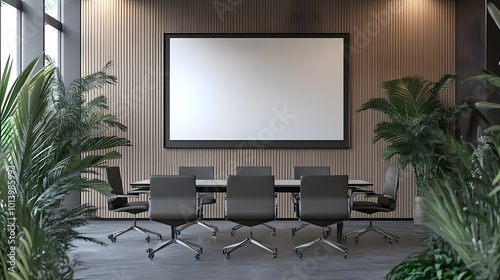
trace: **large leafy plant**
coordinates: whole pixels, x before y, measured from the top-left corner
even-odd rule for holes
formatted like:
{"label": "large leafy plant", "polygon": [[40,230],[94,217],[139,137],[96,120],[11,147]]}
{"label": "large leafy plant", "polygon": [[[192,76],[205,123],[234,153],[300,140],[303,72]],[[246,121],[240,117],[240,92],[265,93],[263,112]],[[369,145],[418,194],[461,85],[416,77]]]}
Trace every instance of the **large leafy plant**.
{"label": "large leafy plant", "polygon": [[377,124],[375,130],[374,143],[380,140],[388,141],[388,145],[381,155],[382,160],[388,160],[397,154],[400,167],[405,168],[408,164],[412,165],[416,179],[417,186],[419,190],[425,187],[428,179],[439,174],[440,170],[451,166],[451,160],[445,154],[439,140],[447,137],[452,134],[452,126],[458,117],[464,112],[473,110],[475,101],[470,98],[446,109],[439,98],[455,79],[457,75],[445,75],[437,82],[432,82],[420,76],[410,76],[385,82],[383,86],[386,91],[387,97],[383,98],[374,98],[365,103],[358,111],[373,110],[384,113],[388,119]]}
{"label": "large leafy plant", "polygon": [[[440,235],[451,247],[450,252],[465,265],[464,270],[472,271],[475,279],[500,279],[500,270],[498,264],[500,260],[500,185],[500,124],[494,124],[485,130],[474,145],[450,138],[441,142],[453,155],[455,168],[442,173],[440,177],[433,177],[427,183],[432,187],[425,189],[427,200],[423,206],[428,218],[424,223],[436,233]],[[469,82],[473,80],[485,80],[500,93],[500,78],[492,72],[485,70],[483,75],[471,78]],[[488,10],[500,29],[500,12],[491,2],[488,6]],[[488,102],[478,102],[477,107],[485,109],[500,109],[500,104]],[[430,269],[430,263],[425,267],[421,267],[422,270]]]}
{"label": "large leafy plant", "polygon": [[107,160],[121,157],[113,148],[130,145],[129,141],[124,138],[113,136],[106,136],[105,132],[110,128],[126,129],[115,118],[107,112],[107,100],[102,96],[89,100],[85,97],[88,92],[116,82],[116,78],[108,73],[109,64],[102,70],[73,82],[67,87],[63,84],[54,67],[50,63],[35,72],[39,59],[31,63],[9,87],[9,81],[12,63],[8,62],[4,69],[0,81],[1,164],[0,169],[0,225],[4,230],[0,231],[0,256],[3,279],[72,279],[73,271],[73,263],[67,254],[74,239],[80,239],[99,242],[82,236],[75,228],[86,223],[83,218],[93,213],[96,209],[89,205],[82,205],[72,208],[66,207],[63,203],[66,196],[72,192],[93,189],[106,194],[110,194],[110,187],[106,183],[85,174],[96,172],[94,168],[105,166]]}

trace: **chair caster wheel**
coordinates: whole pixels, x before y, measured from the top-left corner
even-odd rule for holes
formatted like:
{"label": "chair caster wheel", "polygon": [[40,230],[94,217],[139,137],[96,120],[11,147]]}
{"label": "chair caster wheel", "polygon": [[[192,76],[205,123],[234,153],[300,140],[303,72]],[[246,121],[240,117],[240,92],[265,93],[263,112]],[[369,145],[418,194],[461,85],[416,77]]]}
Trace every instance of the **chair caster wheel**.
{"label": "chair caster wheel", "polygon": [[359,242],[359,237],[355,237],[355,241],[356,243]]}
{"label": "chair caster wheel", "polygon": [[113,238],[113,234],[111,234],[106,237],[111,240]]}
{"label": "chair caster wheel", "polygon": [[278,248],[274,248],[274,253],[277,253],[278,252]]}
{"label": "chair caster wheel", "polygon": [[344,252],[344,259],[348,258],[347,257],[347,252],[348,251]]}
{"label": "chair caster wheel", "polygon": [[218,233],[216,232],[218,232],[218,227],[214,227],[214,232]]}
{"label": "chair caster wheel", "polygon": [[157,235],[158,239],[162,240],[160,239],[162,239],[162,235],[160,234]]}
{"label": "chair caster wheel", "polygon": [[227,250],[226,249],[222,249],[221,252],[222,254],[226,254]]}
{"label": "chair caster wheel", "polygon": [[277,253],[273,253],[272,258],[275,259],[277,258]]}
{"label": "chair caster wheel", "polygon": [[153,252],[153,249],[151,248],[149,248],[146,250],[147,251],[145,252],[149,254]]}
{"label": "chair caster wheel", "polygon": [[111,240],[111,242],[115,243],[116,241],[116,237],[113,237],[109,240]]}
{"label": "chair caster wheel", "polygon": [[198,250],[199,254],[202,254],[203,253],[203,249],[200,247]]}
{"label": "chair caster wheel", "polygon": [[326,237],[328,237],[331,233],[331,229],[328,229],[326,232]]}
{"label": "chair caster wheel", "polygon": [[148,256],[149,259],[153,259],[155,255],[153,254],[155,253],[149,253]]}
{"label": "chair caster wheel", "polygon": [[230,259],[230,254],[226,254],[226,259]]}
{"label": "chair caster wheel", "polygon": [[291,229],[291,235],[294,236],[295,236],[296,230],[295,226],[294,228]]}
{"label": "chair caster wheel", "polygon": [[176,231],[176,235],[180,235],[182,233],[180,231]]}
{"label": "chair caster wheel", "polygon": [[212,234],[212,236],[216,236],[217,232],[218,231],[213,231]]}
{"label": "chair caster wheel", "polygon": [[297,255],[301,260],[303,256],[303,254],[301,253],[297,253]]}
{"label": "chair caster wheel", "polygon": [[230,232],[231,236],[234,236],[235,232],[234,230],[231,230],[231,234]]}
{"label": "chair caster wheel", "polygon": [[199,260],[200,258],[200,254],[196,254],[195,256],[195,260]]}
{"label": "chair caster wheel", "polygon": [[399,237],[396,237],[395,239],[395,243],[396,241],[398,244],[399,240]]}
{"label": "chair caster wheel", "polygon": [[342,238],[344,241],[347,240],[347,236],[343,236]]}
{"label": "chair caster wheel", "polygon": [[276,237],[276,229],[273,229],[272,232],[272,236],[275,237]]}
{"label": "chair caster wheel", "polygon": [[297,249],[293,249],[293,253],[297,254],[298,252],[298,250]]}
{"label": "chair caster wheel", "polygon": [[388,238],[388,243],[391,244],[392,244],[392,238]]}
{"label": "chair caster wheel", "polygon": [[148,244],[150,241],[150,237],[149,236],[145,238],[145,240]]}

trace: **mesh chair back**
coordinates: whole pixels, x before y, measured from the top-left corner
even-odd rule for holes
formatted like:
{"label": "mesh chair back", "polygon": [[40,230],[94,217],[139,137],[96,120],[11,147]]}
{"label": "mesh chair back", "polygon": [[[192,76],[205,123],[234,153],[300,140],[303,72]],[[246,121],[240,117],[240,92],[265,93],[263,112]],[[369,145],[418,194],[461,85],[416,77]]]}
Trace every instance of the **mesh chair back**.
{"label": "mesh chair back", "polygon": [[397,194],[399,186],[399,168],[395,167],[388,167],[386,174],[384,185],[383,194],[388,195],[392,197],[392,199],[380,197],[376,202],[391,210],[393,210],[396,208]]}
{"label": "mesh chair back", "polygon": [[302,175],[330,175],[330,167],[328,166],[295,166],[294,169],[294,179],[298,180],[300,179]]}
{"label": "mesh chair back", "polygon": [[274,188],[274,176],[270,175],[230,175],[227,180],[226,207],[227,219],[240,224],[248,226],[252,226],[271,221],[275,219]]}
{"label": "mesh chair back", "polygon": [[300,196],[300,206],[301,220],[322,226],[332,224],[336,222],[349,219],[348,202],[348,175],[304,175],[301,177]]}
{"label": "mesh chair back", "polygon": [[196,184],[194,175],[165,175],[163,176],[151,176],[150,181],[150,198],[149,205],[150,219],[174,226],[184,224],[196,220]]}
{"label": "mesh chair back", "polygon": [[243,175],[247,176],[260,175],[272,175],[271,167],[269,166],[238,166],[236,169],[236,175]]}

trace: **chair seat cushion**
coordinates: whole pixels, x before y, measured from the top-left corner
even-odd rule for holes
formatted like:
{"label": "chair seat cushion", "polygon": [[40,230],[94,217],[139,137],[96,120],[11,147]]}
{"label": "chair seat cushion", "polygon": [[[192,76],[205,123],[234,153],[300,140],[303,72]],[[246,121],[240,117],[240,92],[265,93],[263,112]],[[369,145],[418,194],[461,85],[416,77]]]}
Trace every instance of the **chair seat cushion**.
{"label": "chair seat cushion", "polygon": [[148,202],[144,201],[140,201],[136,202],[129,202],[122,205],[118,208],[114,209],[114,211],[119,212],[125,212],[133,214],[137,214],[143,212],[148,211]]}
{"label": "chair seat cushion", "polygon": [[353,203],[352,211],[353,210],[368,214],[372,214],[378,212],[391,212],[392,210],[379,203],[367,201],[357,201]]}

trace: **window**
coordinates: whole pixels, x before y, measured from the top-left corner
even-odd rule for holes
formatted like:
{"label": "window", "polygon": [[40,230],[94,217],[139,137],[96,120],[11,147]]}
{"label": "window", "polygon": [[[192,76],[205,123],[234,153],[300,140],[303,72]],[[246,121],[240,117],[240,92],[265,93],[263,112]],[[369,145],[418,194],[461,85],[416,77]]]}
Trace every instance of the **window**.
{"label": "window", "polygon": [[44,6],[45,13],[55,19],[60,21],[60,0],[45,0],[45,8]]}
{"label": "window", "polygon": [[45,55],[49,57],[50,60],[54,61],[55,65],[55,66],[59,67],[60,57],[60,31],[57,29],[48,24],[45,24],[45,28],[44,33],[45,33],[44,42],[44,47]]}
{"label": "window", "polygon": [[56,67],[60,67],[60,41],[62,28],[62,24],[60,20],[60,0],[45,0],[44,5],[45,16],[44,17],[45,24],[44,29],[44,50],[45,54],[50,60],[54,62]]}
{"label": "window", "polygon": [[15,7],[1,0],[0,13],[1,13],[0,18],[1,19],[0,26],[0,44],[1,66],[2,72],[9,56],[13,62],[11,77],[11,83],[13,82],[15,77],[20,73],[21,46],[20,25],[20,11]]}

